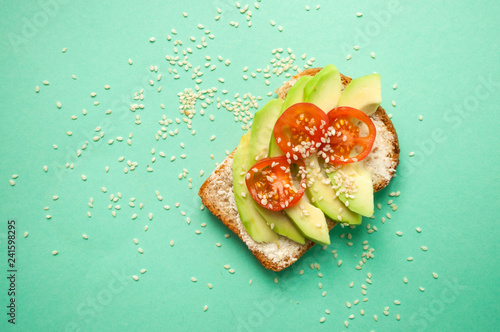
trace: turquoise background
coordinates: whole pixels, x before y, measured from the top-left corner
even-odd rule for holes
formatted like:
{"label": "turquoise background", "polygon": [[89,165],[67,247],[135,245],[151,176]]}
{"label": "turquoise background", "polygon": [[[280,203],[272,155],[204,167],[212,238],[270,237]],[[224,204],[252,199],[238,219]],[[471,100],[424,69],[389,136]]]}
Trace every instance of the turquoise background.
{"label": "turquoise background", "polygon": [[[1,315],[0,330],[44,331],[171,330],[430,330],[498,330],[499,319],[497,265],[499,251],[497,217],[500,200],[498,113],[500,94],[499,1],[289,1],[282,3],[261,0],[259,10],[250,2],[252,28],[232,1],[107,1],[58,1],[3,4],[0,16],[0,96],[1,100],[0,179]],[[190,74],[177,66],[181,79],[174,80],[164,55],[173,54],[174,39],[184,41],[180,49],[191,47],[188,61],[203,70],[201,89],[217,87],[214,98],[233,100],[234,93],[262,96],[261,107],[287,77],[272,75],[268,87],[262,73],[251,79],[250,73],[271,64],[272,50],[292,48],[298,67],[314,56],[314,67],[334,63],[341,72],[354,78],[376,71],[382,75],[383,105],[391,115],[400,139],[401,155],[397,178],[374,198],[383,206],[373,220],[365,219],[362,226],[352,230],[336,227],[331,233],[332,243],[325,251],[316,246],[292,267],[278,274],[264,269],[236,236],[224,237],[230,231],[201,206],[197,191],[205,179],[235,146],[244,132],[229,111],[209,105],[202,116],[200,102],[192,122],[194,137],[179,115],[177,93],[196,86]],[[6,243],[7,219],[16,219],[17,241],[16,327],[7,323]],[[179,135],[155,141],[162,114],[174,121],[167,130],[179,129]],[[376,257],[356,271],[366,239]],[[130,112],[134,92],[144,87],[144,109]],[[116,218],[111,215],[109,195],[122,194]],[[196,48],[205,32],[196,26],[200,23],[214,35],[201,50]],[[149,65],[157,65],[164,77],[152,87],[147,82],[158,75],[149,71]],[[138,167],[126,175],[123,171],[127,160],[138,162]],[[98,143],[91,140],[98,125],[106,135]],[[213,72],[204,67],[206,54],[217,67]],[[179,32],[169,43],[165,37],[173,27]],[[343,264],[339,268],[331,251],[336,249]],[[89,145],[79,158],[75,153],[87,140]],[[376,225],[378,231],[368,235],[365,224]],[[386,203],[392,198],[399,208],[394,213]],[[322,278],[308,266],[319,263]],[[232,62],[228,66],[216,59],[218,54]],[[19,174],[14,186],[8,185],[12,174]],[[184,168],[189,171],[186,179],[177,179]],[[388,211],[393,215],[383,225],[381,219]],[[217,7],[222,9],[221,20],[215,21]],[[227,263],[236,271],[232,275],[223,267]],[[136,198],[134,209],[127,204],[132,196]],[[399,198],[388,197],[393,191],[401,191]],[[133,131],[132,146],[124,143]],[[106,144],[121,135],[124,141]],[[372,273],[371,285],[366,282],[368,272]],[[155,190],[159,191],[164,201],[157,200]],[[136,114],[143,123],[134,124]],[[156,148],[154,164],[151,149]],[[388,305],[389,316],[382,314]],[[92,196],[93,209],[87,205]]]}

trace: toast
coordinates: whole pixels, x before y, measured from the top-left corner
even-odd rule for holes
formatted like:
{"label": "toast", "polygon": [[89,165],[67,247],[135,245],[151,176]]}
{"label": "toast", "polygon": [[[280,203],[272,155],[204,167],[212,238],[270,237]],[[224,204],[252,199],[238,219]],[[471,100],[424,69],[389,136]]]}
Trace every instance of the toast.
{"label": "toast", "polygon": [[[234,197],[232,178],[232,161],[235,149],[214,171],[201,187],[198,193],[204,205],[215,216],[219,219],[245,243],[253,254],[265,268],[275,271],[281,271],[297,261],[304,253],[316,244],[308,240],[302,245],[280,235],[278,243],[259,243],[254,241],[246,231],[240,219]],[[399,145],[396,132],[390,119],[383,108],[379,106],[376,112],[370,116],[377,130],[376,138],[371,152],[361,163],[371,172],[374,192],[378,191],[386,187],[394,175],[399,161]],[[284,99],[288,91],[301,76],[313,76],[323,68],[312,68],[303,71],[292,78],[275,91],[280,99]],[[351,78],[341,74],[343,87],[350,83]],[[327,219],[328,227],[330,231],[337,223]]]}

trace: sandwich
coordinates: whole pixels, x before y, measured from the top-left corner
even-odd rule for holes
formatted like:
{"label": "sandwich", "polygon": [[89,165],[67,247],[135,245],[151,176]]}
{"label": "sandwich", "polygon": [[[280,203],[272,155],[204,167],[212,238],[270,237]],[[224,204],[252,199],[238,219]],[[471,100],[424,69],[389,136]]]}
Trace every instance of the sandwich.
{"label": "sandwich", "polygon": [[240,143],[214,171],[200,188],[199,194],[205,207],[240,238],[263,266],[274,271],[280,271],[290,266],[315,244],[330,245],[329,231],[338,223],[351,226],[361,224],[363,217],[371,217],[374,212],[374,193],[386,187],[394,176],[399,162],[399,145],[396,132],[389,117],[381,106],[381,79],[379,74],[372,74],[354,79],[341,74],[335,66],[328,65],[323,68],[313,68],[305,70],[294,76],[275,91],[278,96],[256,112],[251,129],[241,139]]}

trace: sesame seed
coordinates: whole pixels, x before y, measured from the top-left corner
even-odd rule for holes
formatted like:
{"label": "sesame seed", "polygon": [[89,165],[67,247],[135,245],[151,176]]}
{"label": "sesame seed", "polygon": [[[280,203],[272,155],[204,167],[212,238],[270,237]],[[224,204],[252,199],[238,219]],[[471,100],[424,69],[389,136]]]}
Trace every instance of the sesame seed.
{"label": "sesame seed", "polygon": [[421,250],[426,251],[429,249],[425,246],[421,246]]}
{"label": "sesame seed", "polygon": [[415,155],[415,153],[414,152],[410,152],[409,155],[411,157]]}
{"label": "sesame seed", "polygon": [[84,182],[85,180],[86,182],[87,178],[86,176],[82,174],[81,177]]}
{"label": "sesame seed", "polygon": [[45,80],[42,82],[44,85],[49,85],[50,84],[49,81]]}
{"label": "sesame seed", "polygon": [[397,314],[396,317],[396,318],[399,322],[400,318],[400,314]]}
{"label": "sesame seed", "polygon": [[406,259],[409,261],[413,261],[413,256],[412,258],[411,256]]}
{"label": "sesame seed", "polygon": [[400,231],[398,231],[395,233],[399,236],[402,236],[404,234]]}
{"label": "sesame seed", "polygon": [[138,248],[138,252],[142,254],[144,253],[143,249],[142,248]]}
{"label": "sesame seed", "polygon": [[425,291],[424,287],[419,287],[419,289],[422,293],[423,292]]}
{"label": "sesame seed", "polygon": [[422,230],[420,229],[422,228],[417,227],[416,230],[419,234]]}
{"label": "sesame seed", "polygon": [[278,278],[275,278],[274,281],[275,284],[278,284]]}
{"label": "sesame seed", "polygon": [[53,252],[52,250],[52,255],[54,255],[54,256],[58,254],[58,251],[54,250]]}
{"label": "sesame seed", "polygon": [[142,274],[143,274],[148,270],[144,269],[141,269],[140,272]]}
{"label": "sesame seed", "polygon": [[360,12],[359,12],[357,13],[356,14],[357,17],[361,17],[364,15]]}
{"label": "sesame seed", "polygon": [[61,102],[57,101],[56,104],[57,108],[61,109],[62,107],[62,106]]}
{"label": "sesame seed", "polygon": [[374,52],[371,52],[370,54],[373,59],[375,59],[376,56]]}
{"label": "sesame seed", "polygon": [[136,281],[140,280],[139,279],[139,277],[135,275],[133,275],[132,278]]}
{"label": "sesame seed", "polygon": [[10,178],[9,182],[11,186],[14,186],[15,185],[15,181],[11,179]]}
{"label": "sesame seed", "polygon": [[434,272],[432,274],[433,278],[437,279],[438,278],[438,274]]}
{"label": "sesame seed", "polygon": [[326,317],[321,317],[320,322],[320,323],[324,323],[326,319],[324,318]]}
{"label": "sesame seed", "polygon": [[405,277],[404,276],[403,280],[406,285],[408,283],[408,279]]}
{"label": "sesame seed", "polygon": [[350,326],[349,325],[348,321],[344,321],[345,328],[346,327]]}
{"label": "sesame seed", "polygon": [[191,277],[191,281],[193,282],[197,282],[197,279],[195,277]]}
{"label": "sesame seed", "polygon": [[134,244],[138,245],[137,244],[139,243],[137,239],[135,237],[133,240]]}
{"label": "sesame seed", "polygon": [[400,305],[401,304],[400,301],[396,300],[394,302],[395,305]]}
{"label": "sesame seed", "polygon": [[50,215],[46,215],[46,219],[50,219],[53,217]]}
{"label": "sesame seed", "polygon": [[338,266],[339,268],[342,264],[342,260],[339,260],[338,262]]}
{"label": "sesame seed", "polygon": [[149,226],[146,225],[144,229],[145,232],[148,230]]}
{"label": "sesame seed", "polygon": [[319,4],[316,6],[316,10],[319,10],[320,9],[320,5]]}
{"label": "sesame seed", "polygon": [[377,315],[374,315],[374,319],[377,323],[378,319]]}

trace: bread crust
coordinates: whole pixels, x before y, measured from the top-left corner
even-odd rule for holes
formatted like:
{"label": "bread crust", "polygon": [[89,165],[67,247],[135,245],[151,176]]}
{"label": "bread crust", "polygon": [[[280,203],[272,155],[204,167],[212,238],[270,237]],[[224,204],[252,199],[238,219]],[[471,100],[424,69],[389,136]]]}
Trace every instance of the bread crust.
{"label": "bread crust", "polygon": [[[217,196],[221,189],[224,195],[234,195],[232,187],[232,159],[236,150],[235,148],[230,155],[219,165],[211,175],[203,184],[200,189],[198,194],[201,198],[204,206],[225,225],[239,237],[248,246],[252,253],[265,268],[278,272],[293,264],[296,261],[311,248],[316,244],[308,240],[302,245],[295,242],[297,250],[293,256],[285,258],[281,261],[272,261],[263,251],[259,250],[258,243],[255,245],[250,245],[248,240],[249,236],[240,221],[238,212],[236,207],[228,208],[224,205],[229,203],[225,201],[223,203]],[[393,145],[388,157],[392,159],[394,167],[390,171],[390,178],[386,180],[377,182],[373,184],[374,193],[386,187],[389,183],[394,174],[399,161],[399,146],[397,134],[391,121],[383,108],[380,105],[374,114],[394,136]],[[302,76],[313,76],[323,68],[310,68],[294,76],[290,81],[286,82],[279,88],[275,91],[280,99],[284,99],[288,91],[296,80]],[[352,79],[349,77],[341,74],[341,79],[344,86],[350,83]],[[330,231],[337,224],[327,218],[328,227]]]}

